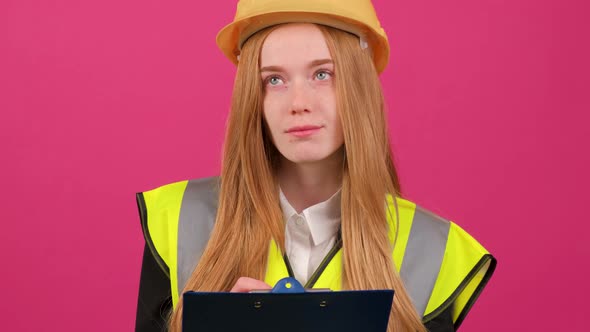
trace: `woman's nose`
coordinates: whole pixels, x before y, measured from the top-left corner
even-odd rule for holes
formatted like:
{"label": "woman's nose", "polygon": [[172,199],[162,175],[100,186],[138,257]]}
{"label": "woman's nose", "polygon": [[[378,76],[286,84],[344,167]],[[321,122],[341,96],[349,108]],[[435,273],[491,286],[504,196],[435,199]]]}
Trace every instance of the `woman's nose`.
{"label": "woman's nose", "polygon": [[310,84],[306,80],[300,79],[298,80],[294,80],[292,85],[291,92],[291,114],[294,114],[310,112],[310,104],[312,96],[313,95],[311,89]]}

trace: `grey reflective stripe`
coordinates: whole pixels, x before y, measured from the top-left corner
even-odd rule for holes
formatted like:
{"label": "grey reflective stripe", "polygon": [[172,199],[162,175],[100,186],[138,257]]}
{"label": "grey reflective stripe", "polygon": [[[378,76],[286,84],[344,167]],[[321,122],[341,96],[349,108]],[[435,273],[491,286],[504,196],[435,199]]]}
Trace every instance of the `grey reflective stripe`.
{"label": "grey reflective stripe", "polygon": [[198,262],[205,248],[215,221],[217,211],[219,178],[216,177],[188,181],[183,197],[180,210],[178,230],[177,267],[178,289],[179,293],[181,293]]}
{"label": "grey reflective stripe", "polygon": [[400,275],[418,313],[423,316],[440,270],[446,246],[450,226],[450,222],[439,217],[417,206],[416,207],[404,257],[400,271]]}

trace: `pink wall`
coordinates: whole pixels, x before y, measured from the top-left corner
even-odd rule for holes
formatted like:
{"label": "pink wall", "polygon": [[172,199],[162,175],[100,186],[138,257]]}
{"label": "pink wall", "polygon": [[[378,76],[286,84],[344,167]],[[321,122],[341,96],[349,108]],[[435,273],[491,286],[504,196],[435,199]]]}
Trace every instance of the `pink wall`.
{"label": "pink wall", "polygon": [[[208,1],[208,9],[198,5],[203,1],[79,1],[5,0],[0,2],[0,77],[1,229],[0,320],[4,331],[130,331],[133,325],[143,242],[133,194],[172,181],[216,174],[234,70],[217,49],[213,40],[218,29],[232,19],[235,1]],[[530,331],[583,330],[589,284],[585,277],[589,258],[587,213],[589,176],[588,89],[590,76],[586,1],[513,1],[389,1],[374,1],[393,45],[392,63],[382,76],[390,109],[391,130],[406,196],[457,222],[479,239],[500,260],[496,274],[464,324],[462,331]]]}

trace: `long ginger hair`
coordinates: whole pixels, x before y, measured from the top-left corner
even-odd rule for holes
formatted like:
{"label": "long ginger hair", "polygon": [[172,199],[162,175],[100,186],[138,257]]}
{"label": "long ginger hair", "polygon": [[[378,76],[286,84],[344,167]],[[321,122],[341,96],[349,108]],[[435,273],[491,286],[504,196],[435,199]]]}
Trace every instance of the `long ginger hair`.
{"label": "long ginger hair", "polygon": [[[342,288],[353,290],[392,289],[396,291],[390,317],[388,331],[426,331],[406,291],[392,260],[393,247],[389,239],[386,203],[387,195],[399,196],[400,188],[389,144],[384,102],[380,81],[368,50],[361,49],[358,37],[334,28],[318,26],[323,34],[334,61],[336,98],[344,136],[344,159],[341,195],[341,226],[343,262]],[[279,155],[264,124],[262,105],[264,95],[259,66],[260,51],[266,38],[276,27],[271,27],[256,33],[243,46],[236,74],[223,154],[218,211],[212,234],[205,250],[183,291],[229,291],[240,276],[244,276],[264,280],[270,240],[274,239],[280,248],[284,248],[284,224],[279,202],[279,193],[276,173]],[[182,301],[181,297],[169,321],[170,331],[181,331]]]}

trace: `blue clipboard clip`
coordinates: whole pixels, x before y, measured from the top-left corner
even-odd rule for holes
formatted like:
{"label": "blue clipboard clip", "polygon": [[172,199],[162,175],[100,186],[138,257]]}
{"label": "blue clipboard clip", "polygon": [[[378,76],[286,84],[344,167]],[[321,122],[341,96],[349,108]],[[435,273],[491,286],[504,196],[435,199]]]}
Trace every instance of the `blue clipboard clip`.
{"label": "blue clipboard clip", "polygon": [[278,281],[271,291],[271,293],[303,293],[305,292],[305,288],[301,285],[301,283],[294,278],[290,277],[287,277],[282,279]]}

